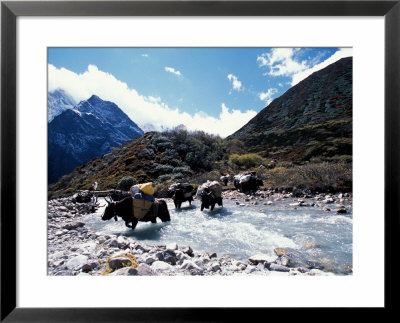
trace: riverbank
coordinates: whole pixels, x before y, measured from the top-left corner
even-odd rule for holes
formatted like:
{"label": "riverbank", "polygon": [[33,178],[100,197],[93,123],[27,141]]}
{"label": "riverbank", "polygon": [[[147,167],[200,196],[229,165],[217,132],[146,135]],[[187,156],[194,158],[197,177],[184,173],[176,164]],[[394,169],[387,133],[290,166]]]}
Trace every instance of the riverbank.
{"label": "riverbank", "polygon": [[[85,223],[85,217],[89,216],[90,208],[88,204],[73,203],[72,198],[61,198],[48,201],[48,275],[55,275],[140,275],[200,275],[204,276],[219,275],[227,276],[238,275],[335,275],[315,263],[302,267],[291,267],[291,254],[286,249],[276,246],[274,255],[259,254],[251,256],[246,261],[234,259],[227,255],[218,255],[214,253],[198,253],[189,246],[178,245],[174,243],[168,244],[148,244],[120,235],[104,234],[92,231]],[[290,207],[294,209],[305,207],[314,207],[323,208],[327,212],[347,213],[346,206],[333,209],[330,205],[338,205],[351,202],[351,194],[327,194],[307,195],[297,198],[293,202],[293,192],[284,192],[278,193],[266,190],[262,190],[251,196],[235,191],[223,191],[224,200],[230,199],[239,207],[258,205],[267,207],[273,204],[291,197]]]}

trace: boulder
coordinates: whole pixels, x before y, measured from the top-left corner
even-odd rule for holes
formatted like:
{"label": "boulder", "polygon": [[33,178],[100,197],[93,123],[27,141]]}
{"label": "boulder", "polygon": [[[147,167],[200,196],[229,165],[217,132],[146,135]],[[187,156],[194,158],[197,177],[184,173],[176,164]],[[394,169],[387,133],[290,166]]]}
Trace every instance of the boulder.
{"label": "boulder", "polygon": [[178,245],[175,243],[171,243],[167,245],[166,244],[166,249],[172,250],[176,250],[178,249]]}
{"label": "boulder", "polygon": [[338,214],[347,214],[348,212],[348,211],[344,206],[340,206],[338,210],[335,212]]}
{"label": "boulder", "polygon": [[70,230],[78,229],[76,228],[82,227],[86,224],[82,222],[71,222],[66,224],[62,227],[65,229]]}
{"label": "boulder", "polygon": [[82,268],[82,266],[86,264],[88,260],[88,257],[83,255],[80,255],[76,256],[67,261],[66,264],[65,264],[68,269],[71,269],[78,270]]}
{"label": "boulder", "polygon": [[286,266],[286,267],[290,265],[290,258],[288,256],[284,255],[285,256],[281,256],[279,259],[279,261],[282,266]]}
{"label": "boulder", "polygon": [[209,267],[208,267],[210,271],[216,272],[221,270],[220,264],[218,262],[214,262],[212,263],[211,263]]}
{"label": "boulder", "polygon": [[270,263],[269,269],[275,271],[285,272],[289,272],[290,270],[289,268],[282,265],[277,265],[279,264],[272,263],[271,265]]}
{"label": "boulder", "polygon": [[163,261],[155,261],[151,266],[152,269],[158,271],[164,271],[173,270],[174,267],[168,263]]}
{"label": "boulder", "polygon": [[163,261],[172,265],[176,265],[177,258],[176,254],[173,250],[167,249],[162,253],[162,255]]}
{"label": "boulder", "polygon": [[108,264],[110,268],[115,270],[118,269],[125,267],[128,267],[132,265],[132,260],[126,257],[117,257],[119,258],[114,258],[109,260]]}
{"label": "boulder", "polygon": [[142,276],[151,276],[156,275],[156,274],[149,265],[142,263],[138,265],[137,270],[137,275]]}
{"label": "boulder", "polygon": [[158,260],[154,257],[152,256],[148,256],[150,257],[145,258],[145,263],[149,265],[150,265],[156,261]]}
{"label": "boulder", "polygon": [[188,247],[184,247],[182,248],[182,252],[190,256],[191,257],[193,257],[194,256],[192,248],[189,246]]}
{"label": "boulder", "polygon": [[260,263],[262,264],[266,262],[268,263],[273,262],[276,260],[276,256],[273,256],[265,254],[258,254],[253,256],[252,256],[248,259],[250,263],[254,265],[258,265]]}
{"label": "boulder", "polygon": [[126,267],[121,269],[116,270],[113,272],[108,275],[110,276],[125,276],[138,275],[138,270],[134,268],[130,267]]}
{"label": "boulder", "polygon": [[282,248],[275,248],[274,250],[275,254],[279,257],[286,255],[289,255],[289,253],[286,249]]}
{"label": "boulder", "polygon": [[81,272],[87,273],[93,270],[93,268],[88,264],[84,264],[81,269],[83,271]]}
{"label": "boulder", "polygon": [[181,266],[182,269],[188,270],[192,270],[194,269],[199,271],[203,271],[204,270],[193,262],[194,261],[189,260],[185,260]]}

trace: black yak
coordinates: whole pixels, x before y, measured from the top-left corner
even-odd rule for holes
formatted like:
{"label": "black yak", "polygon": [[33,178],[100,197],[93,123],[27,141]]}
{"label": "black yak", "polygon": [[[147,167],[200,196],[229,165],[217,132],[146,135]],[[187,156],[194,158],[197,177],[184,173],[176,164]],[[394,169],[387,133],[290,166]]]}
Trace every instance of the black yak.
{"label": "black yak", "polygon": [[127,197],[117,203],[106,199],[108,204],[102,216],[103,221],[113,218],[117,221],[117,216],[122,217],[127,227],[134,229],[139,221],[157,223],[157,217],[159,217],[163,223],[171,220],[167,205],[165,200],[157,199],[153,202],[142,199],[135,199],[132,197]]}
{"label": "black yak", "polygon": [[202,212],[204,208],[210,208],[211,212],[213,210],[216,204],[217,204],[222,207],[223,206],[222,197],[222,188],[220,184],[216,181],[212,182],[208,181],[202,185],[197,191],[197,195],[201,202],[201,210]]}
{"label": "black yak", "polygon": [[259,178],[257,176],[255,172],[248,172],[240,174],[234,176],[234,185],[236,189],[243,193],[254,193],[258,190],[260,186],[263,186],[263,181]]}
{"label": "black yak", "polygon": [[193,186],[188,183],[177,183],[172,185],[171,185],[168,190],[168,197],[173,199],[175,207],[176,208],[180,208],[182,203],[186,201],[188,201],[190,206],[193,201],[193,195],[194,193]]}

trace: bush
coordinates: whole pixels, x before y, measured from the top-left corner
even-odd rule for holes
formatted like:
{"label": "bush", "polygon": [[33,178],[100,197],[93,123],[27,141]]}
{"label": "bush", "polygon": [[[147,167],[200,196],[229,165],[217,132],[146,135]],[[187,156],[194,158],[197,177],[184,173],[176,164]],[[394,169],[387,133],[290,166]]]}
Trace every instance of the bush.
{"label": "bush", "polygon": [[167,174],[173,172],[174,168],[174,167],[170,165],[166,165],[158,164],[154,169],[155,172],[162,175],[163,174]]}
{"label": "bush", "polygon": [[335,190],[346,191],[350,191],[352,188],[352,168],[350,163],[338,162],[340,163],[310,163],[303,165],[294,165],[291,167],[277,167],[273,169],[260,171],[261,177],[266,183],[265,186],[270,187],[289,187],[308,188],[323,191]]}
{"label": "bush", "polygon": [[118,183],[117,188],[122,190],[127,191],[131,188],[130,187],[136,184],[136,180],[134,177],[130,176],[124,176]]}
{"label": "bush", "polygon": [[249,154],[240,155],[236,154],[231,154],[229,157],[229,161],[233,164],[244,170],[259,166],[260,165],[264,163],[264,159],[260,156],[257,154],[253,153],[249,153]]}
{"label": "bush", "polygon": [[169,174],[164,174],[166,175],[162,175],[158,177],[158,182],[164,182],[170,179],[171,179],[171,175]]}
{"label": "bush", "polygon": [[190,172],[191,172],[189,167],[175,167],[172,172],[175,174],[175,173],[190,174]]}
{"label": "bush", "polygon": [[173,179],[183,179],[184,177],[185,176],[181,173],[174,173],[172,176]]}

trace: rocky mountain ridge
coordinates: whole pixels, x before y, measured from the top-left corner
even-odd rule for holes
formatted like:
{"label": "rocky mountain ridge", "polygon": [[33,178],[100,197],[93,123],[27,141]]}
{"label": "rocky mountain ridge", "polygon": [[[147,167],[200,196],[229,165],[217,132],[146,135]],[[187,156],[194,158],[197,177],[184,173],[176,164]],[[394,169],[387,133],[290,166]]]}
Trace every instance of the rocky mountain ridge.
{"label": "rocky mountain ridge", "polygon": [[55,117],[48,125],[48,182],[52,183],[58,180],[61,176],[70,172],[76,167],[81,165],[94,158],[110,152],[113,147],[118,147],[127,141],[142,136],[143,132],[116,104],[108,101],[104,101],[97,96],[93,95],[88,100],[82,101],[72,108],[68,108]]}

